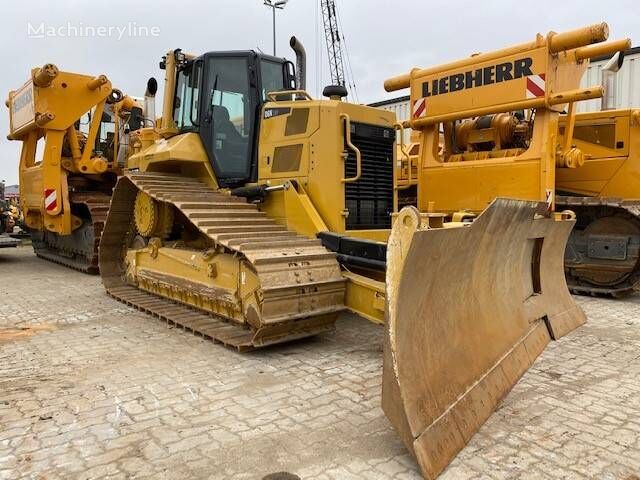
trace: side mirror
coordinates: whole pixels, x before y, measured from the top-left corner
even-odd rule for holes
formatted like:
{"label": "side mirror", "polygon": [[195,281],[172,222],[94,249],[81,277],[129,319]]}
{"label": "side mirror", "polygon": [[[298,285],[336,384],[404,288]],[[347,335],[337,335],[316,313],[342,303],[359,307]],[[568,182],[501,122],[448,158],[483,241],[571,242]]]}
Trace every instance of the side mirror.
{"label": "side mirror", "polygon": [[293,90],[297,90],[298,87],[297,82],[295,68],[294,64],[290,61],[286,61],[283,65],[283,69],[284,83],[286,85],[286,89]]}

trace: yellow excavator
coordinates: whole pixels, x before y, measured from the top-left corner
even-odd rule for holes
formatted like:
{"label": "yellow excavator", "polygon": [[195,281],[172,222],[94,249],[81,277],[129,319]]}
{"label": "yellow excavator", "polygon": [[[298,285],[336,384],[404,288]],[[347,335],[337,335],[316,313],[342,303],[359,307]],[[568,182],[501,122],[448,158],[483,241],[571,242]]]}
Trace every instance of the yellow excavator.
{"label": "yellow excavator", "polygon": [[[23,212],[25,226],[30,234],[35,253],[40,257],[89,273],[97,273],[99,239],[108,208],[112,189],[123,167],[127,130],[142,122],[141,108],[132,98],[123,96],[104,75],[91,76],[62,71],[52,64],[47,64],[42,67],[33,69],[28,81],[16,91],[11,91],[6,103],[10,114],[10,131],[8,139],[22,142],[19,170],[20,186],[20,205]],[[116,145],[122,146],[119,160]]]}
{"label": "yellow excavator", "polygon": [[166,74],[162,114],[156,125],[130,132],[127,168],[115,188],[100,244],[100,273],[109,295],[167,322],[242,351],[294,340],[332,330],[338,315],[347,308],[372,321],[385,324],[384,410],[418,461],[426,478],[434,478],[454,457],[551,339],[558,338],[585,322],[585,316],[569,295],[562,269],[562,253],[574,221],[567,215],[550,214],[543,202],[497,199],[471,224],[443,222],[443,216],[408,208],[396,213],[398,190],[394,177],[396,125],[393,113],[341,101],[347,91],[339,85],[325,88],[325,100],[313,100],[304,89],[304,48],[292,37],[298,68],[287,60],[249,51],[211,52],[196,56],[178,50],[169,51],[160,63]]}
{"label": "yellow excavator", "polygon": [[[546,38],[538,36],[534,41],[498,51],[476,55],[464,60],[425,69],[415,69],[409,74],[388,80],[385,85],[389,91],[410,87],[413,116],[403,125],[413,129],[411,142],[400,156],[397,174],[401,190],[399,204],[417,204],[420,209],[443,213],[455,220],[471,220],[498,196],[545,201],[555,211],[572,210],[577,216],[577,226],[566,249],[565,270],[570,288],[579,293],[606,293],[616,295],[628,294],[640,280],[640,239],[638,167],[633,129],[636,121],[632,111],[585,114],[576,114],[576,102],[603,97],[604,91],[601,85],[581,89],[578,85],[591,57],[623,51],[631,45],[629,39],[606,42],[609,28],[604,23],[562,34],[550,33]],[[416,185],[427,184],[416,196]]]}

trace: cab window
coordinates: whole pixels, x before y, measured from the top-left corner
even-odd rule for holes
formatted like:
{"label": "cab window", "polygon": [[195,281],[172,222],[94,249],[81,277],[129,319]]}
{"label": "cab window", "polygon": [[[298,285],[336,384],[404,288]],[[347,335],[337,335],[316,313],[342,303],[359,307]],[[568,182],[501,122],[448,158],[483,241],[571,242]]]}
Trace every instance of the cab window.
{"label": "cab window", "polygon": [[261,70],[262,84],[262,101],[267,101],[267,93],[284,90],[288,87],[285,85],[283,64],[263,59],[260,66]]}
{"label": "cab window", "polygon": [[178,73],[176,84],[176,90],[174,98],[174,120],[180,130],[187,129],[194,126],[198,121],[199,84],[202,67],[202,63],[191,63]]}

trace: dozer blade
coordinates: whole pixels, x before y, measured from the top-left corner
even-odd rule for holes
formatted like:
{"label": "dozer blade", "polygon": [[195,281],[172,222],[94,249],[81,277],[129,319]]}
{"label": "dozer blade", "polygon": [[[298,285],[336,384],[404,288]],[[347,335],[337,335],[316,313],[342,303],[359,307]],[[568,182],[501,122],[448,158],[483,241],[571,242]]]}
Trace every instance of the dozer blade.
{"label": "dozer blade", "polygon": [[586,322],[585,315],[569,294],[563,271],[564,249],[574,221],[543,217],[544,208],[536,202],[497,199],[468,227],[431,229],[421,226],[421,216],[414,207],[404,208],[395,222],[388,245],[387,264],[387,334],[385,341],[382,404],[384,411],[418,462],[425,478],[436,478],[494,411],[497,405],[552,339],[557,339]]}

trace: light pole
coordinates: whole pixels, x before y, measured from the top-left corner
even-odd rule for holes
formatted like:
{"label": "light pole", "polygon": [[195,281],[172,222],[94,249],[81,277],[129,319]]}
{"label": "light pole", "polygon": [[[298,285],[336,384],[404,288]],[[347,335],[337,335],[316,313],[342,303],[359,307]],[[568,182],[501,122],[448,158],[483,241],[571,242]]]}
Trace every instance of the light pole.
{"label": "light pole", "polygon": [[268,6],[268,7],[272,8],[273,20],[273,55],[276,56],[276,9],[284,9],[285,6],[288,0],[275,0],[277,1],[269,0],[264,0],[264,5]]}

